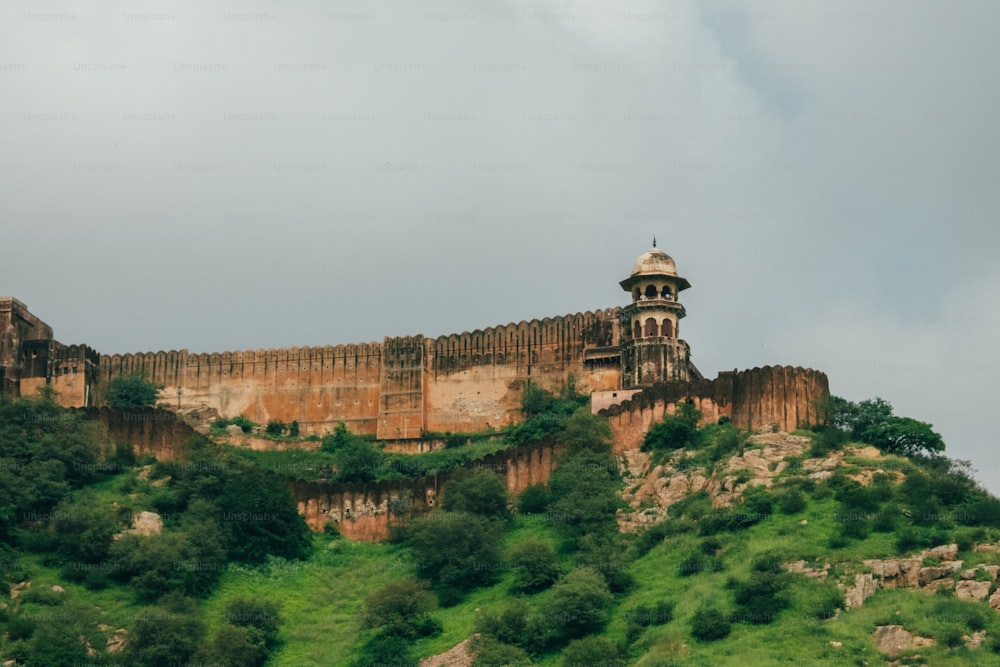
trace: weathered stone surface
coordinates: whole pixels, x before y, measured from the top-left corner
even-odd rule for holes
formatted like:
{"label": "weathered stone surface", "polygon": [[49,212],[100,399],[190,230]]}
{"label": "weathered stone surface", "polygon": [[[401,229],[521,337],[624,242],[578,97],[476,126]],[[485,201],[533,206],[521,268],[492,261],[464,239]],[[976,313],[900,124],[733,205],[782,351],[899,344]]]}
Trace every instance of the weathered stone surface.
{"label": "weathered stone surface", "polygon": [[477,635],[473,635],[444,653],[424,659],[419,663],[419,667],[470,667],[475,657],[470,651],[469,645],[471,641]]}
{"label": "weathered stone surface", "polygon": [[845,592],[845,606],[847,610],[860,608],[868,598],[869,598],[879,589],[879,581],[874,578],[871,574],[856,574],[854,585]]}
{"label": "weathered stone surface", "polygon": [[918,558],[906,558],[902,559],[875,559],[863,561],[872,569],[872,574],[881,579],[883,588],[916,587],[920,584],[920,573],[922,560]]}
{"label": "weathered stone surface", "polygon": [[789,572],[800,573],[819,580],[824,580],[828,577],[830,564],[826,563],[823,568],[813,568],[807,567],[804,560],[801,560],[783,564],[783,568]]}
{"label": "weathered stone surface", "polygon": [[226,434],[229,436],[243,436],[243,431],[241,426],[235,424],[231,424],[226,427]]}
{"label": "weathered stone surface", "polygon": [[144,536],[156,535],[161,533],[163,528],[162,519],[159,514],[146,511],[142,511],[133,515],[131,532]]}
{"label": "weathered stone surface", "polygon": [[993,581],[996,581],[1000,572],[1000,566],[994,565],[980,565],[979,568],[986,571],[989,574]]}
{"label": "weathered stone surface", "polygon": [[878,626],[873,636],[878,651],[890,657],[895,657],[904,651],[916,646],[927,646],[935,644],[933,639],[916,636],[907,631],[900,625]]}
{"label": "weathered stone surface", "polygon": [[995,553],[1000,552],[1000,546],[993,544],[979,544],[974,547],[974,552],[987,553]]}
{"label": "weathered stone surface", "polygon": [[931,582],[924,587],[926,591],[935,592],[941,589],[950,590],[955,590],[955,582],[952,578],[947,578]]}
{"label": "weathered stone surface", "polygon": [[64,593],[65,589],[61,586],[57,585],[53,585],[51,588],[52,591],[58,593]]}
{"label": "weathered stone surface", "polygon": [[991,608],[1000,612],[1000,588],[990,596],[989,600],[989,604]]}
{"label": "weathered stone surface", "polygon": [[986,636],[986,630],[981,630],[969,635],[963,636],[963,640],[967,648],[972,649],[978,648],[982,643]]}
{"label": "weathered stone surface", "polygon": [[925,558],[934,558],[939,559],[942,561],[952,561],[956,559],[958,554],[958,548],[957,544],[950,544],[937,546],[922,552],[922,556]]}
{"label": "weathered stone surface", "polygon": [[985,600],[989,597],[990,582],[964,581],[959,581],[955,587],[955,594],[958,599],[963,600],[969,600],[978,601]]}
{"label": "weathered stone surface", "polygon": [[113,636],[109,637],[106,643],[105,651],[108,653],[120,653],[125,649],[128,643],[127,638],[128,633],[126,629],[121,628],[116,630]]}
{"label": "weathered stone surface", "polygon": [[921,585],[927,585],[931,583],[951,576],[951,569],[944,567],[924,567],[920,569],[919,576],[919,581]]}

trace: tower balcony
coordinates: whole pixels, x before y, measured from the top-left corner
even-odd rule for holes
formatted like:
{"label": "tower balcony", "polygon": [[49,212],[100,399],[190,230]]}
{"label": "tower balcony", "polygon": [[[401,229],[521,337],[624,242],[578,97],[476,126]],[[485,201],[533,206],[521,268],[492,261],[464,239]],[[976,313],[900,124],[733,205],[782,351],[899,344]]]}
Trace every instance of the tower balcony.
{"label": "tower balcony", "polygon": [[677,300],[658,297],[651,298],[641,297],[639,300],[633,301],[630,305],[623,308],[622,311],[624,313],[632,309],[639,310],[669,310],[677,312],[679,317],[684,317],[686,314],[685,307]]}

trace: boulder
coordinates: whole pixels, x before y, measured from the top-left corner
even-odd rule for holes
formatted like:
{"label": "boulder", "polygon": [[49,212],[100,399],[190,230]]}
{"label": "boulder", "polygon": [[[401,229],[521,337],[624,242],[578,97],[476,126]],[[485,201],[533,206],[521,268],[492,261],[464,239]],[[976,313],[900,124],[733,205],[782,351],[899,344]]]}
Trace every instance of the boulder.
{"label": "boulder", "polygon": [[1000,588],[991,595],[989,599],[989,606],[1000,613]]}
{"label": "boulder", "polygon": [[131,532],[143,536],[149,536],[161,533],[163,527],[162,520],[159,514],[152,512],[142,511],[132,515],[132,527]]}
{"label": "boulder", "polygon": [[975,546],[973,550],[976,552],[995,553],[1000,552],[1000,546],[992,544],[981,544]]}
{"label": "boulder", "polygon": [[845,594],[845,608],[849,610],[859,608],[863,605],[865,601],[873,595],[879,589],[879,581],[874,578],[871,574],[857,574],[855,577],[855,582],[854,586],[848,589]]}
{"label": "boulder", "polygon": [[926,646],[933,645],[933,639],[915,636],[899,625],[878,626],[873,636],[877,648],[880,652],[891,657],[896,657],[901,653],[915,646]]}
{"label": "boulder", "polygon": [[958,599],[974,601],[986,600],[989,596],[990,582],[966,581],[959,581],[955,587],[955,594]]}
{"label": "boulder", "polygon": [[243,428],[235,424],[231,424],[226,426],[226,431],[227,435],[232,436],[239,436],[243,434]]}
{"label": "boulder", "polygon": [[921,555],[925,558],[935,558],[944,561],[951,561],[956,559],[958,554],[958,548],[957,544],[950,544],[946,545],[940,545],[924,551]]}
{"label": "boulder", "polygon": [[924,586],[947,577],[950,578],[952,572],[950,568],[942,567],[922,567],[919,572],[919,579],[920,585]]}

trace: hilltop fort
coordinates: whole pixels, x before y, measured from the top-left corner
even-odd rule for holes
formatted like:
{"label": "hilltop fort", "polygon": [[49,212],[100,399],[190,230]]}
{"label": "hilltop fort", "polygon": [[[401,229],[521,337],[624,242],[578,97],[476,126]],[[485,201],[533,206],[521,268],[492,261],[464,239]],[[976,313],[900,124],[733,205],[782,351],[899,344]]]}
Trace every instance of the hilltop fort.
{"label": "hilltop fort", "polygon": [[433,338],[415,335],[359,344],[194,354],[184,350],[104,355],[85,345],[65,345],[53,339],[53,328],[32,314],[18,299],[0,297],[0,391],[13,395],[31,395],[41,386],[51,387],[64,407],[101,406],[104,388],[113,377],[138,374],[161,386],[161,403],[181,411],[209,408],[226,417],[242,415],[258,423],[298,421],[303,433],[325,433],[343,421],[352,431],[388,440],[416,439],[428,432],[466,432],[503,427],[519,420],[521,392],[528,382],[553,390],[570,383],[591,396],[592,410],[608,413],[620,434],[644,432],[651,420],[681,400],[695,402],[707,422],[725,416],[744,429],[772,423],[786,431],[818,422],[814,400],[830,392],[826,375],[815,370],[780,366],[719,372],[715,379],[706,379],[692,363],[689,344],[680,338],[680,321],[687,315],[679,297],[691,284],[678,274],[674,260],[655,246],[638,257],[621,286],[632,302],[621,307],[521,322]]}

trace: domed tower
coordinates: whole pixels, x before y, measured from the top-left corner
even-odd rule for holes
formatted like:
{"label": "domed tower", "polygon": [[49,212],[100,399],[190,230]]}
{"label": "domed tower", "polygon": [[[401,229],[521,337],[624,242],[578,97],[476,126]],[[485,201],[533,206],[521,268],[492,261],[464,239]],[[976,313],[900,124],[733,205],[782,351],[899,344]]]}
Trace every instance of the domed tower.
{"label": "domed tower", "polygon": [[675,263],[671,257],[657,248],[655,238],[652,248],[637,259],[628,278],[620,282],[621,287],[632,295],[632,303],[620,310],[620,321],[622,360],[622,389],[639,388],[666,381],[687,381],[692,379],[692,368],[689,361],[690,352],[687,343],[679,339],[679,321],[686,315],[684,307],[678,300],[679,293],[690,287],[690,282],[677,274]]}

